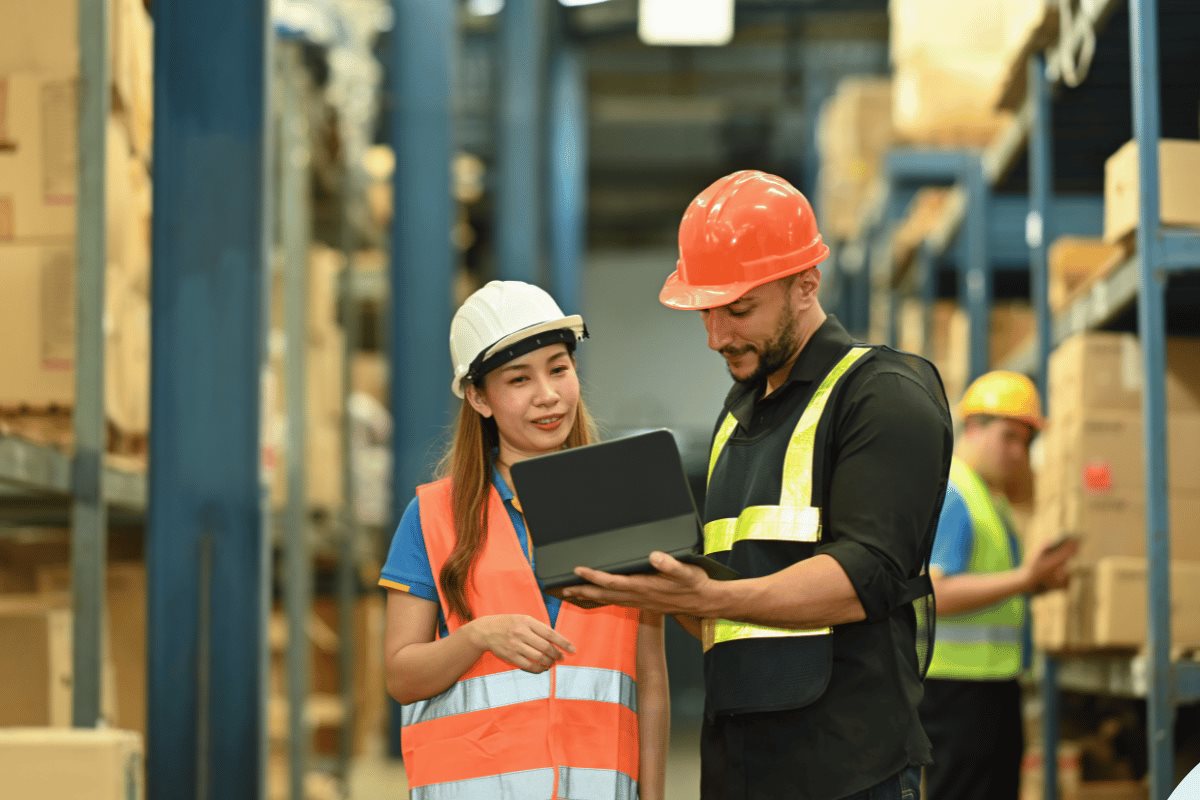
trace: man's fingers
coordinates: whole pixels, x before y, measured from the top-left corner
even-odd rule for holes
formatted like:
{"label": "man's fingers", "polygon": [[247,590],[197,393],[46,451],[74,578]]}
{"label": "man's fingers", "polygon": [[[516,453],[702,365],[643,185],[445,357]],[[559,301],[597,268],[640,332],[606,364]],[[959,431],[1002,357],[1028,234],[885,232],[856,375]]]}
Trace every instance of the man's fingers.
{"label": "man's fingers", "polygon": [[700,568],[685,564],[664,552],[656,551],[650,554],[650,564],[661,574],[676,579],[688,579],[692,577],[692,571]]}

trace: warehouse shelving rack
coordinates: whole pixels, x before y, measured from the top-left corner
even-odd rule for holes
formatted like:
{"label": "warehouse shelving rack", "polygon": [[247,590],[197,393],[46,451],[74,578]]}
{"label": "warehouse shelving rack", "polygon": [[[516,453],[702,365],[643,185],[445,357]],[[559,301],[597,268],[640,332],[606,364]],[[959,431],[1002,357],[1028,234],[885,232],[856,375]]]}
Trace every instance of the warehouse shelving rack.
{"label": "warehouse shelving rack", "polygon": [[[69,453],[13,435],[0,434],[0,525],[25,527],[70,525],[73,609],[73,725],[87,727],[103,724],[101,705],[102,632],[105,613],[105,574],[107,563],[107,538],[110,525],[150,525],[151,485],[156,481],[156,459],[150,459],[149,474],[121,467],[105,458],[104,361],[103,308],[105,272],[106,232],[105,184],[114,177],[106,174],[106,125],[110,109],[110,44],[107,36],[95,36],[94,31],[109,31],[109,0],[84,0],[79,3],[80,107],[77,151],[79,164],[75,330],[76,334],[76,399],[74,407],[74,453]],[[233,671],[215,673],[211,666],[242,647],[241,632],[226,631],[199,644],[194,656],[208,665],[196,664],[206,689],[199,694],[180,691],[185,674],[162,675],[162,667],[174,660],[169,653],[150,652],[150,703],[156,707],[158,728],[168,719],[181,724],[165,726],[193,732],[181,740],[146,744],[158,756],[151,761],[150,791],[163,791],[168,782],[173,796],[207,796],[207,790],[223,796],[257,796],[263,779],[262,762],[250,767],[258,753],[265,757],[265,694],[256,702],[242,703],[224,724],[239,731],[229,742],[262,742],[260,747],[243,748],[238,758],[213,769],[212,719],[219,707],[197,708],[196,703],[210,702],[227,679],[246,683],[227,662],[224,667]],[[164,45],[173,55],[190,50],[187,41],[213,43],[196,34],[210,21],[216,30],[241,29],[232,41],[220,39],[228,63],[245,67],[241,80],[253,74],[254,60],[278,48],[286,61],[299,41],[320,45],[340,29],[331,4],[315,3],[298,17],[308,27],[297,27],[281,16],[268,25],[263,10],[235,3],[236,9],[223,7],[158,20],[160,30],[154,46],[164,84],[167,80],[166,62],[176,69],[175,80],[181,81],[180,62],[161,58]],[[339,617],[342,632],[342,702],[345,709],[353,709],[351,674],[353,602],[358,593],[355,556],[355,522],[349,499],[354,495],[349,457],[343,458],[346,505],[335,511]],[[226,109],[236,133],[227,142],[226,155],[235,154],[242,164],[263,166],[264,151],[255,152],[254,113],[244,116],[247,105]],[[287,584],[296,595],[288,605],[292,616],[303,613],[301,627],[308,621],[307,606],[300,612],[305,587],[311,601],[311,585],[295,579],[297,574],[310,576],[311,562],[300,563],[310,553],[306,548],[284,547],[290,555]],[[172,627],[195,634],[212,634],[214,619],[224,613],[218,591],[201,587],[210,602],[192,610],[202,618],[170,621]],[[184,359],[156,360],[155,393],[174,385],[178,373],[198,371],[213,378],[212,365],[188,364]],[[187,136],[185,114],[163,102],[164,95],[158,88],[160,142]],[[253,222],[245,232],[210,231],[216,240],[229,242],[234,250],[248,245],[249,266],[259,262]],[[199,551],[201,580],[212,580],[220,567],[211,542]],[[351,712],[343,716],[342,740],[336,771],[344,777],[349,756]],[[256,456],[253,483],[264,531],[269,529],[265,490],[260,486]],[[289,654],[289,675],[306,675],[308,655],[295,646]],[[252,193],[232,204],[250,206],[252,218],[271,205],[264,196]],[[304,323],[303,294],[287,298],[289,321]],[[251,107],[266,108],[266,95],[255,96],[251,80],[249,92],[227,92]],[[291,742],[307,742],[299,732],[304,721],[302,714],[291,714]],[[259,632],[253,638],[265,655],[265,617],[245,629]],[[167,570],[169,583],[179,579],[182,570],[196,572],[197,565],[176,563]],[[156,198],[155,217],[156,257],[162,218],[170,216]],[[301,506],[302,535],[290,538],[307,543],[312,520]],[[258,368],[253,369],[254,380],[235,390],[257,398]],[[283,170],[277,177],[296,188],[300,172]],[[267,36],[255,39],[256,23],[260,34],[272,28],[280,44],[272,48]],[[362,180],[353,169],[346,190],[362,191]],[[247,377],[227,366],[218,371],[223,380]],[[347,357],[343,385],[349,387],[349,351],[356,344],[347,336]],[[159,512],[159,521],[178,520],[182,510]],[[180,178],[180,172],[164,168],[160,174],[163,182]],[[166,563],[147,552],[148,572]],[[208,519],[202,526],[226,524],[236,528],[240,521]],[[207,153],[213,176],[233,165],[214,163]],[[303,449],[291,448],[293,471],[300,460]],[[281,195],[304,203],[300,192],[286,190]],[[303,231],[291,231],[287,238],[293,242],[303,239]],[[235,612],[245,618],[258,617],[243,607]],[[238,350],[253,355],[261,350],[243,345]],[[151,630],[151,647],[163,648]],[[303,634],[292,641],[307,644],[307,630]],[[194,83],[190,87],[205,93],[210,88]],[[260,296],[258,292],[245,292],[247,301]],[[293,797],[302,797],[302,788],[293,788]],[[300,403],[304,394],[302,381],[298,386]],[[171,479],[178,481],[189,478],[177,474]],[[221,511],[210,507],[209,513],[219,516]],[[250,277],[250,285],[264,283]],[[227,593],[227,602],[234,602],[232,593]],[[164,408],[155,401],[157,414]],[[210,49],[202,58],[214,57]],[[259,674],[265,678],[265,662]]]}
{"label": "warehouse shelving rack", "polygon": [[[1200,266],[1200,233],[1166,229],[1160,224],[1158,142],[1163,132],[1159,0],[1084,0],[1072,28],[1061,41],[1028,57],[1026,94],[1012,125],[982,152],[893,152],[888,161],[886,190],[864,214],[864,248],[878,256],[875,291],[889,291],[887,331],[895,343],[897,294],[914,293],[927,305],[937,296],[939,271],[949,255],[957,257],[966,283],[960,290],[971,321],[970,376],[986,369],[990,286],[1004,240],[1023,241],[1037,328],[1034,340],[1011,357],[1004,366],[1036,375],[1045,395],[1048,355],[1055,345],[1075,333],[1113,326],[1138,329],[1145,373],[1143,414],[1145,430],[1148,580],[1148,649],[1137,655],[1044,656],[1039,664],[1044,749],[1052,754],[1058,745],[1058,690],[1145,699],[1148,711],[1149,777],[1152,800],[1166,800],[1173,783],[1173,721],[1177,705],[1200,702],[1200,662],[1172,661],[1170,646],[1170,594],[1164,380],[1166,327],[1168,320],[1196,323],[1197,284],[1191,280]],[[1140,205],[1135,253],[1054,316],[1048,306],[1048,243],[1064,233],[1097,235],[1101,204],[1097,193],[1074,198],[1055,194],[1055,141],[1063,138],[1072,145],[1059,154],[1076,168],[1097,153],[1110,153],[1130,138],[1137,139]],[[1073,48],[1094,31],[1098,38],[1095,69],[1104,57],[1112,69],[1123,59],[1129,75],[1130,129],[1113,122],[1122,105],[1103,108],[1102,101],[1124,93],[1110,73],[1092,105],[1077,99],[1090,91],[1086,81],[1076,96],[1061,87],[1060,48]],[[910,199],[914,185],[954,185],[940,222],[917,250],[914,269],[898,270],[891,262],[889,233]],[[1163,0],[1173,25],[1165,28],[1174,47],[1170,90],[1180,94],[1179,48],[1200,29],[1200,17],[1184,3]],[[1078,128],[1097,102],[1107,114],[1090,151],[1058,126],[1054,111],[1060,106]],[[863,320],[871,300],[860,279],[839,299],[849,318]],[[1045,758],[1043,797],[1058,798],[1056,758]],[[1027,193],[1027,199],[997,198],[1005,184]],[[1185,111],[1170,105],[1170,127],[1179,131]],[[1023,150],[1027,183],[1019,185]],[[1127,57],[1119,40],[1128,33]],[[1195,106],[1186,124],[1195,124]],[[1167,283],[1175,290],[1168,303]],[[1194,90],[1195,78],[1182,82]]]}

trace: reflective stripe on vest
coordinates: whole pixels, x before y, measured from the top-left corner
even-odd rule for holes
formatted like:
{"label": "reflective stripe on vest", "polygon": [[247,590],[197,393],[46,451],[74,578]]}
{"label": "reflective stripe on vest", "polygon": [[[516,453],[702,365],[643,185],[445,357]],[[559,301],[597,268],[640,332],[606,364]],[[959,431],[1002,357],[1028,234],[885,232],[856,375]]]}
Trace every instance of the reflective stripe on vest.
{"label": "reflective stripe on vest", "polygon": [[637,700],[636,683],[631,677],[619,671],[587,667],[557,666],[555,670],[555,696],[561,699],[606,702],[624,705],[632,711],[637,713]]}
{"label": "reflective stripe on vest", "polygon": [[548,699],[550,692],[550,677],[548,672],[533,674],[517,669],[459,681],[440,694],[428,699],[401,705],[402,725],[409,725],[449,716],[536,700]]}
{"label": "reflective stripe on vest", "polygon": [[[835,386],[851,367],[871,350],[866,347],[855,347],[848,351],[824,378],[806,407],[789,441],[783,465],[780,503],[776,506],[751,506],[742,510],[738,517],[713,520],[704,526],[705,552],[709,554],[730,551],[735,543],[743,541],[782,541],[815,543],[821,540],[821,509],[812,505],[813,485],[813,462],[817,428]],[[832,628],[808,629],[776,628],[718,619],[702,621],[702,640],[705,651],[720,643],[749,639],[829,635]],[[710,456],[708,475],[710,481],[721,453],[738,424],[732,414],[727,414],[715,435]]]}
{"label": "reflective stripe on vest", "polygon": [[937,626],[937,645],[948,643],[961,643],[973,644],[978,643],[1012,645],[1020,645],[1022,641],[1022,630],[1018,627],[999,625],[989,625],[965,623],[956,623]]}
{"label": "reflective stripe on vest", "polygon": [[[1025,598],[1016,596],[982,609],[962,614],[938,616],[935,644],[928,677],[935,679],[994,680],[1016,677],[1022,670],[1025,608]],[[1016,568],[1002,505],[975,471],[956,457],[951,464],[950,482],[962,497],[967,508],[972,530],[972,548],[967,570],[971,574],[989,574]]]}
{"label": "reflective stripe on vest", "polygon": [[559,771],[559,796],[565,800],[638,800],[637,782],[627,775],[619,771],[596,769],[561,767]]}
{"label": "reflective stripe on vest", "polygon": [[[444,717],[551,698],[550,672],[535,674],[515,669],[460,681],[435,697],[401,706],[402,724],[406,726]],[[583,667],[559,666],[554,669],[556,675],[554,696],[565,700],[583,700],[621,704],[636,712],[636,685],[631,677],[617,670]]]}
{"label": "reflective stripe on vest", "polygon": [[539,769],[493,775],[477,778],[425,785],[411,789],[411,800],[530,800],[534,798],[549,798],[554,790],[555,773],[553,768]]}
{"label": "reflective stripe on vest", "polygon": [[[479,778],[428,785],[412,789],[411,800],[536,800],[540,798],[549,798],[554,790],[554,769],[549,768],[501,774]],[[558,771],[559,780],[557,797],[563,800],[638,800],[637,781],[620,771],[597,769],[561,767]]]}

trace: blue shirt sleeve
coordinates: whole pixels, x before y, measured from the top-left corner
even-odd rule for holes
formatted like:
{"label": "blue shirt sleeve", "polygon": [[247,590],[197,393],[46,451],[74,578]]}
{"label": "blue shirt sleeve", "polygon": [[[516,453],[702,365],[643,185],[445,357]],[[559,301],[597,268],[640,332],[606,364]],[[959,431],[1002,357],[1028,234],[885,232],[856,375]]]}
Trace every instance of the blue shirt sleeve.
{"label": "blue shirt sleeve", "polygon": [[424,540],[421,526],[418,501],[415,497],[406,508],[391,543],[387,559],[382,569],[379,583],[384,587],[406,591],[415,596],[434,602],[438,601],[436,586]]}
{"label": "blue shirt sleeve", "polygon": [[938,568],[945,575],[956,575],[967,571],[973,546],[973,529],[966,503],[956,487],[952,484],[948,486],[935,537],[931,558],[931,565]]}

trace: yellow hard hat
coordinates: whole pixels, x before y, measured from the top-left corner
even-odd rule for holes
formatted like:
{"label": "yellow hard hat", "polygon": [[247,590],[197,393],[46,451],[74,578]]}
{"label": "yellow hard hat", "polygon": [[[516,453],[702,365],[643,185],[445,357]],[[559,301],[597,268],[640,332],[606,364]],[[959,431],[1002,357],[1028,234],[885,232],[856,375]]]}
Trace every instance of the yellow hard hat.
{"label": "yellow hard hat", "polygon": [[1034,384],[1026,375],[1009,371],[991,371],[977,378],[967,389],[959,405],[960,416],[964,419],[974,415],[986,415],[1014,419],[1027,424],[1040,431],[1044,424],[1040,409],[1040,396]]}

